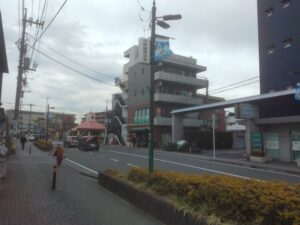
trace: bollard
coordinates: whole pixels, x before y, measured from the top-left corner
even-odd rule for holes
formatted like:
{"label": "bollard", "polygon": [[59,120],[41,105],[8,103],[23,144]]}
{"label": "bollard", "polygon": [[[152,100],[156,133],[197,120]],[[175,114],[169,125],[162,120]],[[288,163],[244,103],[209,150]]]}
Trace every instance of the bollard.
{"label": "bollard", "polygon": [[53,173],[52,186],[52,190],[55,190],[56,184],[56,178],[57,166],[54,166],[53,169]]}

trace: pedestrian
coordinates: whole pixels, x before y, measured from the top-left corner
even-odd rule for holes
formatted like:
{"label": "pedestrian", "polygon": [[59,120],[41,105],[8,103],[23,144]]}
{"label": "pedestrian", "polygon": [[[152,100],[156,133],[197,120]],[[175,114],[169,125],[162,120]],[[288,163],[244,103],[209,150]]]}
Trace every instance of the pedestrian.
{"label": "pedestrian", "polygon": [[54,153],[54,156],[56,156],[57,166],[60,166],[62,162],[64,155],[64,150],[61,144],[58,144],[58,145]]}
{"label": "pedestrian", "polygon": [[24,134],[22,134],[20,140],[22,148],[23,151],[25,147],[25,143],[27,142],[27,140]]}
{"label": "pedestrian", "polygon": [[133,147],[136,147],[136,139],[134,135],[132,138]]}

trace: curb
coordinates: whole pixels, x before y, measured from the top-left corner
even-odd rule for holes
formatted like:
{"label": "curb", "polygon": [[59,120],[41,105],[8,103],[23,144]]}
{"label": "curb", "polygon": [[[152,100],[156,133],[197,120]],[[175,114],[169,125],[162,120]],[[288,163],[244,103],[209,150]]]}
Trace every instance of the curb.
{"label": "curb", "polygon": [[98,178],[98,176],[91,173],[82,171],[78,171],[79,173],[80,174],[87,177],[92,178],[97,180]]}
{"label": "curb", "polygon": [[208,225],[207,221],[203,220],[199,221],[190,213],[176,208],[172,203],[161,197],[145,191],[136,188],[128,183],[122,181],[114,178],[103,173],[99,172],[98,180],[98,184],[113,193],[124,199],[138,208],[151,215],[161,221],[167,225]]}

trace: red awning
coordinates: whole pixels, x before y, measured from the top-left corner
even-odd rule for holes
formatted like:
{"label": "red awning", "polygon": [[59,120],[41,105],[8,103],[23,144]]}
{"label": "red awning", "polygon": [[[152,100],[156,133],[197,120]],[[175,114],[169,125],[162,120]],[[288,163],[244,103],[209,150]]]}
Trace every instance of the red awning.
{"label": "red awning", "polygon": [[99,131],[107,129],[101,124],[95,121],[91,120],[89,121],[85,121],[76,127],[76,129],[81,130],[90,130]]}

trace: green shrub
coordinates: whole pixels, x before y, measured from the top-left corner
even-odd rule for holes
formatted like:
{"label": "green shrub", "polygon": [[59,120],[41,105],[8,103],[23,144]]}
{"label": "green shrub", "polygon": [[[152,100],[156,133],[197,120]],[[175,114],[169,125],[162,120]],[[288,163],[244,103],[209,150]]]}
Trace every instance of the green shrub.
{"label": "green shrub", "polygon": [[144,183],[148,188],[161,195],[169,197],[174,196],[178,197],[191,207],[195,211],[205,208],[207,214],[214,214],[224,219],[236,221],[239,224],[279,225],[296,225],[300,224],[300,185],[290,185],[286,183],[280,182],[249,180],[238,178],[223,176],[199,175],[188,175],[172,172],[154,171],[152,174],[145,170],[137,168],[133,168],[128,174],[128,179],[135,183]]}
{"label": "green shrub", "polygon": [[260,157],[264,157],[265,155],[265,153],[264,152],[255,150],[256,151],[251,151],[250,155],[253,156]]}
{"label": "green shrub", "polygon": [[45,151],[50,151],[52,148],[53,147],[52,142],[51,140],[47,140],[47,143],[45,139],[39,139],[35,141],[34,144],[42,150]]}

